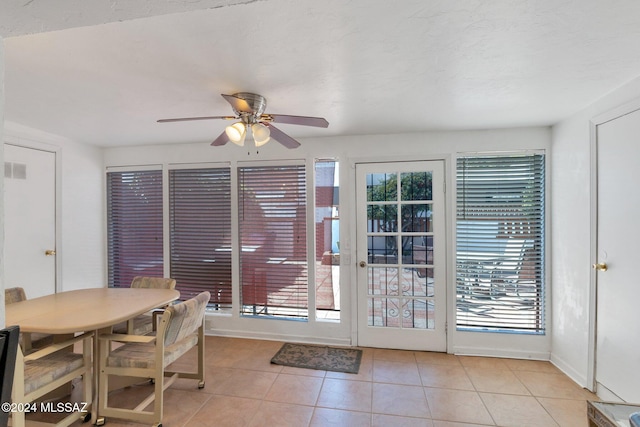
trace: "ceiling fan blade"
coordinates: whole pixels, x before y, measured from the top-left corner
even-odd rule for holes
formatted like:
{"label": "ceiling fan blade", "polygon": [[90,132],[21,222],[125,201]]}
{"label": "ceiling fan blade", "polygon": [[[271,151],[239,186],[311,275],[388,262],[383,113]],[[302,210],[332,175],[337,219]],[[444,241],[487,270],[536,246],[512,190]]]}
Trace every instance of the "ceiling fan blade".
{"label": "ceiling fan blade", "polygon": [[254,113],[253,109],[247,101],[234,95],[221,94],[231,105],[235,111],[239,112],[250,113]]}
{"label": "ceiling fan blade", "polygon": [[226,132],[222,132],[211,144],[213,146],[221,146],[226,144],[229,140],[228,135],[227,137]]}
{"label": "ceiling fan blade", "polygon": [[234,120],[238,118],[234,116],[207,116],[205,117],[195,117],[181,118],[161,119],[156,121],[159,123],[176,122],[185,121],[208,120],[219,119],[230,120]]}
{"label": "ceiling fan blade", "polygon": [[327,120],[323,118],[319,117],[297,116],[292,115],[270,114],[266,114],[262,116],[267,120],[277,123],[300,125],[327,128],[329,124]]}
{"label": "ceiling fan blade", "polygon": [[277,141],[286,147],[290,149],[294,149],[302,145],[297,141],[269,123],[264,123],[269,127],[270,131],[270,136]]}

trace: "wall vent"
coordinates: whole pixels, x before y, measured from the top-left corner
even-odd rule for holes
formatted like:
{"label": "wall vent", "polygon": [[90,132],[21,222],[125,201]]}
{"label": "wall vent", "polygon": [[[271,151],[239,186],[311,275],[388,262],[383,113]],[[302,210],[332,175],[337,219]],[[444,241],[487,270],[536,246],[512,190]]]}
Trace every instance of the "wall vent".
{"label": "wall vent", "polygon": [[26,164],[18,163],[4,162],[4,177],[9,179],[13,178],[14,179],[21,179],[25,180],[27,177],[27,171],[26,173],[27,166]]}

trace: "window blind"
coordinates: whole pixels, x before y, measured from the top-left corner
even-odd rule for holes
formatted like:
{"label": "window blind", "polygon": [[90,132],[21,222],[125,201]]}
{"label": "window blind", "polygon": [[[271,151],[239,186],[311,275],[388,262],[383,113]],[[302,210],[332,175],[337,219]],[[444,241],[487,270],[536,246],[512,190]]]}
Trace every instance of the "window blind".
{"label": "window blind", "polygon": [[480,329],[544,333],[544,234],[545,212],[545,162],[543,154],[459,157],[457,161],[456,268],[457,308],[457,329]]}
{"label": "window blind", "polygon": [[176,287],[180,292],[180,299],[185,300],[191,298],[203,291],[209,291],[211,295],[210,304],[219,309],[230,308],[232,300],[231,289],[232,274],[231,261],[231,227],[230,168],[210,168],[208,169],[192,169],[170,170],[169,175],[170,264],[170,276],[178,281]]}
{"label": "window blind", "polygon": [[108,283],[109,287],[129,287],[134,276],[146,276],[163,277],[163,216],[162,193],[162,173],[159,169],[150,171],[116,172],[107,172]]}
{"label": "window blind", "polygon": [[304,164],[283,166],[243,167],[238,168],[239,192],[239,231],[241,247],[240,259],[241,311],[244,315],[253,315],[298,318],[308,318],[308,274],[306,236],[306,177]]}

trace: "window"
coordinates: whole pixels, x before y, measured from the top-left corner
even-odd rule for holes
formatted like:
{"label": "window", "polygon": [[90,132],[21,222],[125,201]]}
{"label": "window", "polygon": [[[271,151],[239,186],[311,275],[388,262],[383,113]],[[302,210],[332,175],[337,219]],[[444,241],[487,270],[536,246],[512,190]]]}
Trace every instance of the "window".
{"label": "window", "polygon": [[230,168],[212,168],[210,169],[192,169],[170,170],[169,175],[170,260],[170,277],[176,279],[182,300],[190,299],[205,290],[211,293],[210,305],[217,309],[231,308],[231,281],[232,277],[231,254],[231,229]]}
{"label": "window", "polygon": [[543,154],[459,157],[457,161],[456,270],[457,304],[457,328],[462,329],[523,332],[543,334],[545,329],[544,312],[544,237],[545,203],[545,158]]}
{"label": "window", "polygon": [[306,177],[304,164],[283,166],[240,167],[238,171],[239,189],[239,233],[241,248],[240,257],[241,313],[245,315],[269,316],[298,319],[306,319],[308,315],[308,273],[306,235]]}
{"label": "window", "polygon": [[315,289],[316,313],[317,318],[338,320],[340,308],[339,268],[340,261],[339,240],[339,187],[338,162],[334,160],[317,160],[315,164],[315,275],[316,285]]}
{"label": "window", "polygon": [[108,272],[108,287],[129,287],[134,276],[163,276],[163,213],[162,190],[162,173],[160,170],[121,172],[107,172]]}

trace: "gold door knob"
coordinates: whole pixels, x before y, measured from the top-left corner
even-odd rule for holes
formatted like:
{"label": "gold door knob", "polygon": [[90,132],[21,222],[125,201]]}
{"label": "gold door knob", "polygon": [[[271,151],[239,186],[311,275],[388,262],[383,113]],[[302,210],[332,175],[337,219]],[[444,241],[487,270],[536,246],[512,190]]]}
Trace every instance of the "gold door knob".
{"label": "gold door knob", "polygon": [[54,250],[46,250],[45,253],[46,256],[52,256],[56,255],[56,251]]}
{"label": "gold door knob", "polygon": [[592,266],[595,270],[602,271],[607,271],[608,269],[608,267],[606,263],[597,263]]}
{"label": "gold door knob", "polygon": [[359,266],[363,268],[367,266],[365,265],[367,265],[365,261],[360,261]]}

